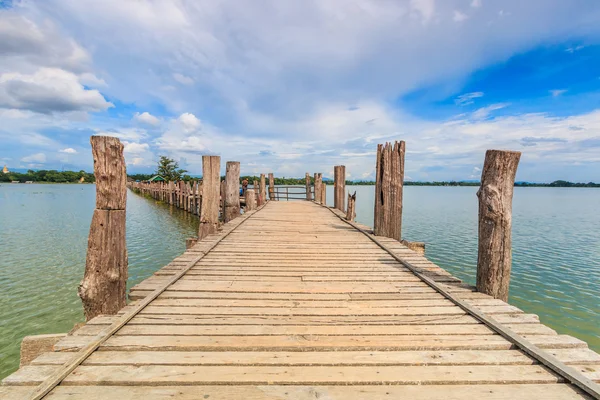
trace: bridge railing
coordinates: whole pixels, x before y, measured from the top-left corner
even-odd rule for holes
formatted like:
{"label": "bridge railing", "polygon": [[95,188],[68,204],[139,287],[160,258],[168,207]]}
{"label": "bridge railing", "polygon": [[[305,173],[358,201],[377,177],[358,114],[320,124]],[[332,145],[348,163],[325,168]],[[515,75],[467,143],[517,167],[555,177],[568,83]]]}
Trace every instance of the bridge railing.
{"label": "bridge railing", "polygon": [[[283,200],[287,201],[292,200],[307,200],[307,187],[298,185],[284,185],[282,186],[274,186],[273,189],[274,200],[280,201]],[[312,199],[314,192],[314,187],[310,186],[309,188],[311,195]]]}

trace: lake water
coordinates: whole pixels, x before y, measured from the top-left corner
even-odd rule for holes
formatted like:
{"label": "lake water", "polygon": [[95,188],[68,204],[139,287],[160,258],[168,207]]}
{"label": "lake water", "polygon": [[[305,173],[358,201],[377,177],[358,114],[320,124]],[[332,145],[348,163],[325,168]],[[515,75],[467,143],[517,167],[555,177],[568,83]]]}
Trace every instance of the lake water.
{"label": "lake water", "polygon": [[[83,275],[88,232],[95,201],[95,185],[20,185],[1,184],[0,189],[0,379],[18,368],[20,340],[26,335],[66,332],[83,319],[81,304],[76,294],[77,286]],[[543,322],[562,333],[567,333],[587,341],[596,351],[600,351],[600,189],[515,188],[513,215],[513,270],[509,302],[529,312],[539,314]],[[475,187],[409,187],[405,188],[403,236],[409,240],[427,242],[426,255],[434,262],[468,283],[474,284],[477,253],[477,200]],[[127,233],[130,285],[140,282],[185,250],[185,238],[196,235],[198,218],[148,199],[128,193]],[[372,227],[374,186],[349,186],[348,190],[357,191],[357,220]],[[333,187],[327,186],[327,203],[333,203]]]}
{"label": "lake water", "polygon": [[[84,320],[81,303],[77,295],[77,287],[83,276],[89,228],[95,204],[95,185],[26,184],[1,184],[0,189],[0,379],[17,369],[19,361],[20,342],[24,335],[67,332],[72,329],[74,324]],[[129,285],[135,284],[146,278],[184,251],[186,238],[197,234],[197,219],[187,213],[169,207],[129,192],[127,202],[127,241],[129,257]]]}

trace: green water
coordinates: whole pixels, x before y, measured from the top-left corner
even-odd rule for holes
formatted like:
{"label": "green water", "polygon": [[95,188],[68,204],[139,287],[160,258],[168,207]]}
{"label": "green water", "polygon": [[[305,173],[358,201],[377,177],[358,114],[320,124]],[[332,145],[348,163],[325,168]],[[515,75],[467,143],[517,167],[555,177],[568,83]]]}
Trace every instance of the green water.
{"label": "green water", "polygon": [[[26,335],[69,331],[74,323],[82,320],[81,304],[76,294],[76,288],[83,274],[88,231],[95,200],[95,187],[91,185],[18,185],[2,184],[0,188],[0,379],[18,367],[20,339]],[[600,189],[516,188],[514,199],[513,238],[513,267],[510,302],[528,312],[540,315],[542,321],[562,333],[570,334],[588,342],[593,349],[600,352]],[[477,249],[477,200],[474,187],[405,187],[405,197],[403,234],[409,240],[426,241],[428,258],[467,282],[474,284]],[[188,214],[134,194],[129,193],[127,223],[130,285],[141,281],[183,251],[185,238],[194,235],[197,229],[197,219]],[[356,187],[347,187],[357,191],[357,220],[371,226],[373,218],[373,186]],[[328,186],[327,198],[333,202],[332,186]]]}
{"label": "green water", "polygon": [[[600,190],[591,188],[515,188],[513,203],[513,260],[509,302],[529,313],[538,314],[543,322],[560,333],[569,334],[587,342],[592,349],[600,352]],[[471,284],[475,284],[477,256],[477,225],[478,201],[476,195],[477,187],[422,187],[408,186],[404,188],[403,237],[408,240],[426,242],[426,257],[459,278]],[[357,192],[357,221],[373,226],[374,186],[347,186],[348,190]],[[328,186],[327,197],[329,205],[333,206],[333,188]]]}
{"label": "green water", "polygon": [[[22,336],[49,333],[60,333],[69,331],[76,322],[83,321],[82,307],[76,292],[84,271],[88,232],[95,201],[95,185],[1,184],[0,189],[0,379],[18,368],[20,343]],[[197,233],[197,219],[186,213],[129,192],[127,202],[127,241],[129,257],[129,285],[135,284],[146,278],[185,250],[185,238]]]}

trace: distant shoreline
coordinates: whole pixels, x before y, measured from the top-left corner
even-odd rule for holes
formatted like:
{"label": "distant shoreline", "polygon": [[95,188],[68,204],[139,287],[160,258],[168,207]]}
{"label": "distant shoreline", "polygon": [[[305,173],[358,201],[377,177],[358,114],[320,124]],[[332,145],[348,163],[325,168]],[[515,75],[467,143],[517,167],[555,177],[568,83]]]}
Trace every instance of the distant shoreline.
{"label": "distant shoreline", "polygon": [[[4,174],[0,173],[0,184],[11,184],[13,180],[22,183],[28,182],[37,183],[80,183],[80,179],[83,178],[83,183],[94,183],[95,179],[94,174],[83,171],[69,171],[41,170],[35,171],[31,170],[26,173],[12,172]],[[600,183],[591,182],[585,183],[579,183],[562,180],[557,180],[550,183],[515,182],[515,187],[557,187],[596,188],[600,188]],[[480,181],[435,181],[431,182],[411,181],[405,181],[404,186],[480,186]],[[306,185],[305,178],[295,178],[275,177],[275,185]],[[143,181],[152,178],[155,174],[128,174],[130,179]],[[351,186],[365,185],[363,186],[375,185],[375,181],[353,181],[347,180],[346,185]],[[251,183],[256,180],[260,180],[260,176],[240,176],[240,182],[245,179]],[[201,177],[197,176],[184,175],[184,181],[201,179]],[[325,177],[322,181],[327,185],[333,185],[333,180]],[[311,184],[315,183],[311,177]]]}

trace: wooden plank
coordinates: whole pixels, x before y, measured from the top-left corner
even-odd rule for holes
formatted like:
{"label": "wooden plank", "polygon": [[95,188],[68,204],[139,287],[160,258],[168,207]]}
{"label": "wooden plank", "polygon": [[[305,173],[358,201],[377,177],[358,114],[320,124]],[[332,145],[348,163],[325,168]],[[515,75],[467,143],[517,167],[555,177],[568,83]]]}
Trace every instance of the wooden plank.
{"label": "wooden plank", "polygon": [[438,384],[541,383],[555,383],[560,380],[542,367],[535,365],[493,366],[354,366],[321,366],[301,367],[287,366],[283,367],[273,366],[213,366],[145,365],[133,368],[123,368],[119,366],[81,366],[63,381],[65,385],[94,385],[100,382],[104,384],[137,385],[141,384],[164,385],[193,384],[230,384],[234,383],[253,384],[295,384],[304,385],[319,384],[323,385],[348,384],[408,384],[417,385]]}
{"label": "wooden plank", "polygon": [[[103,351],[92,354],[83,364],[90,365],[128,364],[137,365],[147,364],[214,365],[236,364],[241,365],[413,365],[484,365],[519,364],[528,365],[536,362],[518,350],[500,350],[484,351],[478,350],[430,351],[424,350],[414,351],[340,351],[324,353],[320,352],[263,352],[259,351],[247,352],[180,352],[146,351],[123,352],[119,351]],[[596,365],[600,363],[598,354],[588,349],[577,348],[575,349],[553,349],[547,350],[568,364],[587,365]],[[70,353],[52,352],[42,354],[32,362],[32,365],[58,365],[68,362]]]}
{"label": "wooden plank", "polygon": [[85,361],[85,365],[150,365],[154,364],[169,365],[262,365],[297,366],[304,365],[308,366],[331,365],[498,365],[532,365],[534,361],[517,350],[502,350],[486,351],[461,350],[453,351],[340,351],[324,353],[320,352],[191,352],[147,351],[130,352],[120,351],[103,351],[97,352]]}
{"label": "wooden plank", "polygon": [[[102,349],[123,351],[138,350],[217,351],[252,350],[303,350],[377,350],[444,349],[448,350],[471,349],[510,349],[514,346],[498,335],[357,335],[353,336],[323,335],[298,336],[294,335],[257,335],[255,336],[113,336],[102,345]],[[527,335],[528,340],[542,348],[587,348],[586,343],[569,336],[559,335]],[[55,351],[75,351],[87,343],[87,336],[69,336],[55,345]]]}
{"label": "wooden plank", "polygon": [[[153,324],[129,324],[122,328],[116,335],[171,335],[175,336],[192,335],[305,335],[372,335],[391,334],[398,335],[402,334],[409,335],[428,334],[432,335],[463,334],[495,334],[482,324],[450,325],[365,325],[361,326],[333,325],[301,325],[275,326],[266,324],[258,325],[231,325],[227,326],[166,324],[157,325]],[[553,330],[541,324],[518,324],[509,326],[520,334],[536,335],[548,335],[557,334]],[[106,325],[88,325],[75,332],[75,336],[94,336],[106,329]]]}
{"label": "wooden plank", "polygon": [[213,314],[220,315],[228,314],[233,315],[320,315],[386,315],[390,316],[394,315],[463,315],[464,311],[457,307],[409,307],[375,308],[352,308],[348,307],[328,308],[323,307],[317,308],[296,308],[240,307],[233,308],[225,307],[181,307],[177,306],[165,307],[150,305],[140,311],[140,315],[153,314],[176,314],[199,315],[209,315]]}
{"label": "wooden plank", "polygon": [[[498,384],[460,385],[396,386],[379,385],[327,386],[304,386],[274,385],[256,386],[252,385],[155,386],[59,386],[47,398],[53,400],[59,400],[79,398],[105,400],[170,400],[176,398],[180,400],[195,400],[199,399],[222,400],[240,399],[251,400],[311,400],[318,399],[377,400],[400,399],[423,400],[461,400],[468,399],[491,400],[528,400],[532,399],[561,400],[583,399],[581,393],[571,386],[564,384],[514,384],[510,385]],[[0,387],[0,396],[4,399],[22,399],[32,389],[27,387]]]}
{"label": "wooden plank", "polygon": [[[480,323],[471,316],[464,315],[457,315],[395,316],[356,316],[352,315],[344,316],[241,316],[219,315],[138,315],[131,320],[129,324],[156,324],[205,325],[257,325],[264,324],[269,326],[284,325],[373,325],[433,324],[437,325],[470,324]],[[539,321],[536,315],[528,314],[500,314],[494,317],[499,321],[512,324],[531,324]]]}
{"label": "wooden plank", "polygon": [[310,300],[306,301],[298,300],[291,301],[281,300],[245,299],[234,300],[212,299],[167,299],[159,298],[152,303],[152,306],[176,306],[199,307],[276,307],[293,308],[330,308],[334,307],[339,308],[381,308],[414,307],[447,306],[454,306],[454,304],[446,299],[401,300],[381,301],[358,301]]}

